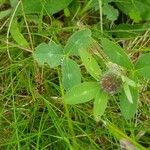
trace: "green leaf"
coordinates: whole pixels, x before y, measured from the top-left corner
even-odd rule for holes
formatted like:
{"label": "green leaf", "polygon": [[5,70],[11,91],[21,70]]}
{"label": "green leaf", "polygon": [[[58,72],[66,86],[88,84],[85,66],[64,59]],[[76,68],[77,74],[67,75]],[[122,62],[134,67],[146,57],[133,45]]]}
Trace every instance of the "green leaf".
{"label": "green leaf", "polygon": [[7,0],[0,0],[0,4],[6,3],[7,2],[8,4]]}
{"label": "green leaf", "polygon": [[92,54],[85,49],[80,49],[79,52],[80,58],[81,56],[82,61],[85,66],[85,67],[90,74],[92,76],[97,80],[99,80],[101,74],[101,70],[97,62],[92,55]]}
{"label": "green leaf", "polygon": [[128,86],[127,82],[124,82],[123,84],[123,88],[128,101],[131,103],[133,103],[132,96],[131,94],[129,84]]}
{"label": "green leaf", "polygon": [[118,10],[116,9],[112,6],[108,4],[105,4],[103,7],[103,14],[106,15],[107,19],[111,21],[114,21],[118,18],[119,14]]}
{"label": "green leaf", "polygon": [[133,87],[139,86],[136,82],[127,77],[128,76],[121,75],[122,81],[127,83],[129,85]]}
{"label": "green leaf", "polygon": [[9,0],[10,2],[11,7],[13,8],[17,5],[18,1],[19,0]]}
{"label": "green leaf", "polygon": [[114,36],[116,36],[118,38],[131,38],[139,36],[143,34],[145,30],[149,29],[150,25],[148,24],[126,24],[122,23],[124,24],[118,24],[120,25],[116,26],[114,30],[112,30]]}
{"label": "green leaf", "polygon": [[141,19],[140,14],[138,9],[134,8],[130,11],[130,12],[129,14],[130,18],[134,20],[134,22],[138,23]]}
{"label": "green leaf", "polygon": [[[97,11],[100,9],[101,9],[99,6],[99,1],[97,0],[92,0],[90,4],[91,5],[89,5],[87,10],[90,9],[94,8],[96,12]],[[114,0],[106,0],[102,1],[103,6],[104,5],[108,5],[110,3],[116,1]],[[102,8],[102,9],[103,9],[104,8]]]}
{"label": "green leaf", "polygon": [[69,17],[70,16],[70,12],[68,8],[66,8],[65,7],[64,12],[65,17]]}
{"label": "green leaf", "polygon": [[99,84],[96,82],[86,82],[79,84],[70,89],[66,94],[64,98],[67,104],[75,104],[84,103],[89,101],[94,98],[97,93],[99,90]]}
{"label": "green leaf", "polygon": [[98,92],[94,101],[94,105],[93,109],[94,117],[96,121],[100,121],[101,116],[103,115],[105,110],[107,106],[108,98],[108,94],[104,92],[100,91],[102,92]]}
{"label": "green leaf", "polygon": [[8,10],[0,11],[0,20],[10,15],[10,14],[12,10],[13,9],[6,9]]}
{"label": "green leaf", "polygon": [[126,120],[127,119],[132,119],[134,116],[137,110],[138,98],[138,88],[136,87],[129,87],[130,89],[131,94],[133,102],[134,103],[129,102],[129,101],[125,93],[124,92],[123,90],[120,97],[120,108],[122,113]]}
{"label": "green leaf", "polygon": [[[125,0],[123,0],[119,2],[119,1],[116,2],[117,6],[121,11],[127,15],[132,19],[136,19],[136,20],[138,19],[139,21],[139,19],[144,21],[145,20],[150,20],[150,1],[148,0],[133,0],[135,1],[127,0],[129,1]],[[135,10],[135,9],[139,11],[138,12],[136,11]]]}
{"label": "green leaf", "polygon": [[80,83],[81,83],[81,72],[79,67],[77,63],[74,61],[70,59],[66,59],[63,61],[62,68],[62,82],[65,89],[67,90],[71,88]]}
{"label": "green leaf", "polygon": [[[113,136],[117,138],[118,140],[125,140],[129,142],[135,146],[136,148],[135,149],[132,147],[126,147],[127,149],[125,150],[134,150],[132,149],[136,150],[134,149],[139,150],[146,150],[146,148],[145,148],[137,142],[132,138],[127,136],[125,132],[124,134],[124,132],[120,130],[121,129],[117,127],[116,124],[112,124],[114,123],[104,121],[104,123],[109,130],[109,132],[113,134]],[[126,146],[125,143],[126,145],[125,141],[124,141],[123,146]]]}
{"label": "green leaf", "polygon": [[121,47],[113,42],[105,38],[103,38],[102,37],[101,42],[103,49],[104,52],[109,58],[112,62],[124,67],[130,69],[132,69],[133,65],[131,62],[131,61],[127,55]]}
{"label": "green leaf", "polygon": [[23,47],[29,47],[29,44],[28,43],[22,34],[19,28],[19,25],[16,19],[15,18],[12,22],[11,26],[10,31],[12,37],[17,43],[19,45]]}
{"label": "green leaf", "polygon": [[150,66],[150,53],[146,53],[146,54],[141,55],[138,60],[135,66],[136,69],[140,69],[144,67]]}
{"label": "green leaf", "polygon": [[30,0],[30,3],[29,0],[24,0],[22,1],[24,9],[24,10],[26,14],[36,14],[34,13],[40,14],[43,8],[44,8],[44,10],[43,14],[45,15],[49,14],[47,15],[50,15],[54,14],[65,8],[70,4],[72,0],[61,0],[61,2],[58,0],[43,0],[45,1],[37,0]]}
{"label": "green leaf", "polygon": [[66,45],[64,49],[65,54],[76,54],[76,55],[78,54],[78,50],[81,49],[85,49],[89,48],[89,47],[91,43],[91,31],[88,29],[82,29],[84,30],[77,31],[74,33],[72,35],[68,40]]}
{"label": "green leaf", "polygon": [[50,65],[51,68],[52,66],[52,68],[57,66],[60,65],[63,59],[63,50],[61,46],[56,44],[57,43],[51,42],[47,43],[49,44],[43,43],[42,43],[38,46],[36,48],[35,52],[33,54],[34,59],[38,61],[37,62],[41,65],[45,65],[43,64],[46,63]]}
{"label": "green leaf", "polygon": [[138,60],[135,66],[136,70],[137,73],[144,77],[148,79],[150,79],[150,53],[146,53],[148,54],[143,54]]}

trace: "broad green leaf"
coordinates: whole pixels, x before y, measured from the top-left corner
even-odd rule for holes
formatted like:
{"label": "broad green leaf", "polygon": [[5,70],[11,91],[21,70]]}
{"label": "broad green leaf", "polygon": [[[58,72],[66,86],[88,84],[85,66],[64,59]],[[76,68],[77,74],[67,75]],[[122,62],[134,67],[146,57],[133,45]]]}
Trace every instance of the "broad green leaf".
{"label": "broad green leaf", "polygon": [[90,74],[92,76],[97,80],[99,80],[101,74],[101,70],[97,62],[92,55],[92,54],[85,49],[80,49],[79,52],[80,58],[81,56],[82,61],[85,66],[85,67]]}
{"label": "broad green leaf", "polygon": [[[116,3],[117,7],[124,13],[125,13],[125,14],[130,16],[130,18],[135,19],[146,20],[150,20],[150,1],[148,0],[133,0],[135,1],[127,0],[123,0],[119,2],[118,0]],[[134,14],[136,13],[135,11],[133,16],[132,10],[136,10],[135,9],[139,11],[137,13],[139,14]]]}
{"label": "broad green leaf", "polygon": [[99,92],[98,92],[95,98],[94,103],[93,111],[95,120],[98,121],[100,121],[101,116],[103,115],[105,110],[107,106],[108,98],[108,94],[101,91]]}
{"label": "broad green leaf", "polygon": [[65,89],[67,90],[71,88],[80,83],[81,83],[81,72],[79,67],[77,63],[74,61],[70,59],[64,59],[62,66],[62,82]]}
{"label": "broad green leaf", "polygon": [[148,54],[143,54],[138,60],[135,66],[136,68],[137,73],[148,79],[150,79],[150,53],[146,53]]}
{"label": "broad green leaf", "polygon": [[[90,4],[91,5],[89,5],[87,10],[90,9],[94,8],[96,12],[97,11],[100,9],[101,9],[99,6],[99,1],[97,0],[92,0]],[[103,6],[106,5],[107,5],[112,2],[116,1],[114,0],[106,0],[102,1]],[[103,7],[101,8],[103,9]]]}
{"label": "broad green leaf", "polygon": [[134,116],[137,110],[138,98],[138,88],[136,87],[129,87],[130,89],[131,94],[133,102],[134,103],[130,103],[125,93],[124,92],[123,90],[120,97],[120,107],[122,114],[125,118],[126,119],[132,119]]}
{"label": "broad green leaf", "polygon": [[150,66],[150,53],[146,53],[146,54],[141,55],[138,60],[135,66],[137,68],[135,69],[140,69],[144,67]]}
{"label": "broad green leaf", "polygon": [[138,23],[141,19],[140,14],[138,9],[134,8],[130,11],[130,12],[129,14],[130,18],[134,20],[134,22]]}
{"label": "broad green leaf", "polygon": [[45,14],[51,15],[56,13],[65,8],[70,4],[72,0],[47,0],[41,1],[43,0],[30,0],[30,3],[29,0],[24,0],[22,1],[23,3],[24,10],[26,14],[36,14],[34,13],[40,14],[43,8],[44,8],[44,10],[43,14],[47,15]]}
{"label": "broad green leaf", "polygon": [[112,62],[124,67],[130,69],[133,67],[133,63],[132,65],[131,61],[127,55],[121,47],[108,39],[104,38],[103,39],[102,37],[101,42],[103,49],[104,52],[109,58]]}
{"label": "broad green leaf", "polygon": [[19,25],[16,19],[15,18],[12,22],[11,26],[10,31],[12,37],[17,43],[19,45],[23,47],[29,47],[29,44],[28,43],[22,34],[19,28]]}
{"label": "broad green leaf", "polygon": [[63,59],[63,50],[61,46],[56,44],[57,43],[51,42],[47,43],[49,44],[43,43],[42,43],[38,46],[36,48],[34,54],[33,52],[33,56],[38,63],[42,65],[44,65],[44,63],[46,63],[50,65],[50,67],[53,67],[51,68],[58,66],[59,64],[60,66]]}
{"label": "broad green leaf", "polygon": [[112,6],[108,4],[104,4],[103,9],[103,14],[106,15],[107,19],[111,21],[114,21],[118,18],[119,14],[118,10],[116,9]]}
{"label": "broad green leaf", "polygon": [[94,98],[96,94],[99,90],[99,84],[96,82],[86,82],[79,84],[70,89],[66,94],[64,98],[67,104],[75,104],[84,103],[89,101]]}
{"label": "broad green leaf", "polygon": [[79,31],[77,31],[74,33],[72,35],[68,40],[66,45],[64,49],[65,54],[78,54],[78,50],[81,49],[85,49],[89,48],[89,47],[91,43],[91,31],[88,29],[83,29]]}
{"label": "broad green leaf", "polygon": [[13,8],[17,5],[18,1],[19,0],[10,0],[11,7]]}

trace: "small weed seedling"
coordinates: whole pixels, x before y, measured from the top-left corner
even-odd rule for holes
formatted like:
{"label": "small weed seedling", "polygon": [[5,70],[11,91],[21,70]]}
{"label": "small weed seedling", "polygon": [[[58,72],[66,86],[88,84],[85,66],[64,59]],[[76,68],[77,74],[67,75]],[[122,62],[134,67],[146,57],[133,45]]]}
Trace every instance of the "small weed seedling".
{"label": "small weed seedling", "polygon": [[[42,42],[36,49],[33,55],[35,59],[40,65],[44,65],[45,62],[52,68],[56,67],[61,66],[62,80],[62,85],[66,92],[64,98],[65,102],[70,105],[84,103],[93,100],[93,113],[96,121],[99,121],[105,110],[107,106],[108,101],[113,94],[117,94],[119,98],[121,111],[125,119],[131,119],[135,114],[137,110],[139,88],[139,78],[138,77],[142,76],[150,80],[150,60],[149,62],[150,55],[149,53],[142,55],[137,61],[135,65],[129,57],[125,52],[125,50],[115,43],[107,38],[103,37],[101,38],[101,42],[100,44],[103,52],[108,61],[104,64],[108,67],[104,68],[100,66],[90,50],[89,51],[90,47],[93,43],[94,39],[92,38],[90,29],[85,28],[75,32],[68,40],[65,46],[59,45],[52,41],[47,44]],[[81,73],[79,65],[73,58],[80,58],[81,62],[85,67],[87,71],[95,80],[88,81],[86,82],[82,82],[81,77]],[[100,50],[98,54],[101,54]],[[77,57],[71,57],[75,55]]]}

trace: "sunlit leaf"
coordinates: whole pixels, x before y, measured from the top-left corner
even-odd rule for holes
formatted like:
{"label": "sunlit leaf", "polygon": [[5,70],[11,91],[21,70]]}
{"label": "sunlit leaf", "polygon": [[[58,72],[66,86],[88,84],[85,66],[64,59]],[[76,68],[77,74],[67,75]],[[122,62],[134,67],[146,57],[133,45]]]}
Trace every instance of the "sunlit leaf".
{"label": "sunlit leaf", "polygon": [[108,98],[108,94],[101,91],[99,92],[98,92],[95,98],[94,103],[93,111],[95,120],[98,121],[100,121],[100,119],[104,112],[107,106]]}
{"label": "sunlit leaf", "polygon": [[77,31],[74,33],[72,35],[68,40],[66,45],[64,49],[65,54],[78,54],[78,50],[81,49],[85,49],[89,48],[89,47],[91,43],[91,31],[88,29],[83,29],[79,31]]}
{"label": "sunlit leaf", "polygon": [[80,84],[79,84],[70,89],[66,94],[64,98],[67,104],[75,104],[84,103],[89,101],[94,98],[99,90],[99,84],[96,82],[85,82]]}
{"label": "sunlit leaf", "polygon": [[123,49],[118,45],[108,39],[104,38],[103,39],[102,37],[101,42],[103,49],[104,52],[109,58],[112,62],[124,67],[130,69],[133,67],[133,63],[132,65],[131,61]]}
{"label": "sunlit leaf", "polygon": [[56,44],[57,43],[51,42],[47,43],[49,44],[43,43],[42,43],[37,47],[36,48],[35,53],[34,51],[33,56],[37,62],[41,65],[45,65],[43,64],[46,63],[50,65],[50,67],[55,67],[59,65],[61,65],[61,63],[63,59],[63,50],[61,46]]}
{"label": "sunlit leaf", "polygon": [[81,83],[81,74],[80,69],[77,63],[74,61],[70,59],[66,59],[63,61],[62,68],[62,82],[65,89],[67,90],[80,83]]}
{"label": "sunlit leaf", "polygon": [[130,18],[134,20],[134,22],[139,23],[137,22],[141,21],[141,18],[139,10],[135,8],[133,8],[129,13]]}
{"label": "sunlit leaf", "polygon": [[85,66],[85,67],[90,74],[92,76],[97,80],[99,80],[101,74],[101,70],[97,62],[94,58],[91,53],[84,49],[80,49],[79,52],[80,58],[81,56],[82,61]]}

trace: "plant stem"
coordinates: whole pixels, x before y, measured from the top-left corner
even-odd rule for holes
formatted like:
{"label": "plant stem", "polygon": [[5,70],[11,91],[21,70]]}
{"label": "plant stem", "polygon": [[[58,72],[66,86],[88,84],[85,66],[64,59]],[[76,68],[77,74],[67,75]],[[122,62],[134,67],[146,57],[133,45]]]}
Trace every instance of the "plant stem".
{"label": "plant stem", "polygon": [[109,130],[118,140],[125,139],[127,140],[132,144],[141,150],[146,150],[146,148],[141,145],[131,138],[124,133],[117,127],[112,123],[111,122],[102,120],[103,122]]}
{"label": "plant stem", "polygon": [[67,119],[70,132],[73,138],[72,140],[74,149],[76,147],[77,149],[77,144],[74,131],[73,128],[72,121],[69,114],[68,107],[65,101],[64,96],[64,90],[61,80],[61,76],[59,68],[57,68],[58,75],[60,88],[62,97],[63,103],[65,110]]}
{"label": "plant stem", "polygon": [[99,2],[99,7],[100,19],[100,27],[101,33],[103,36],[103,19],[102,12],[103,14],[102,9],[102,0],[98,0]]}

